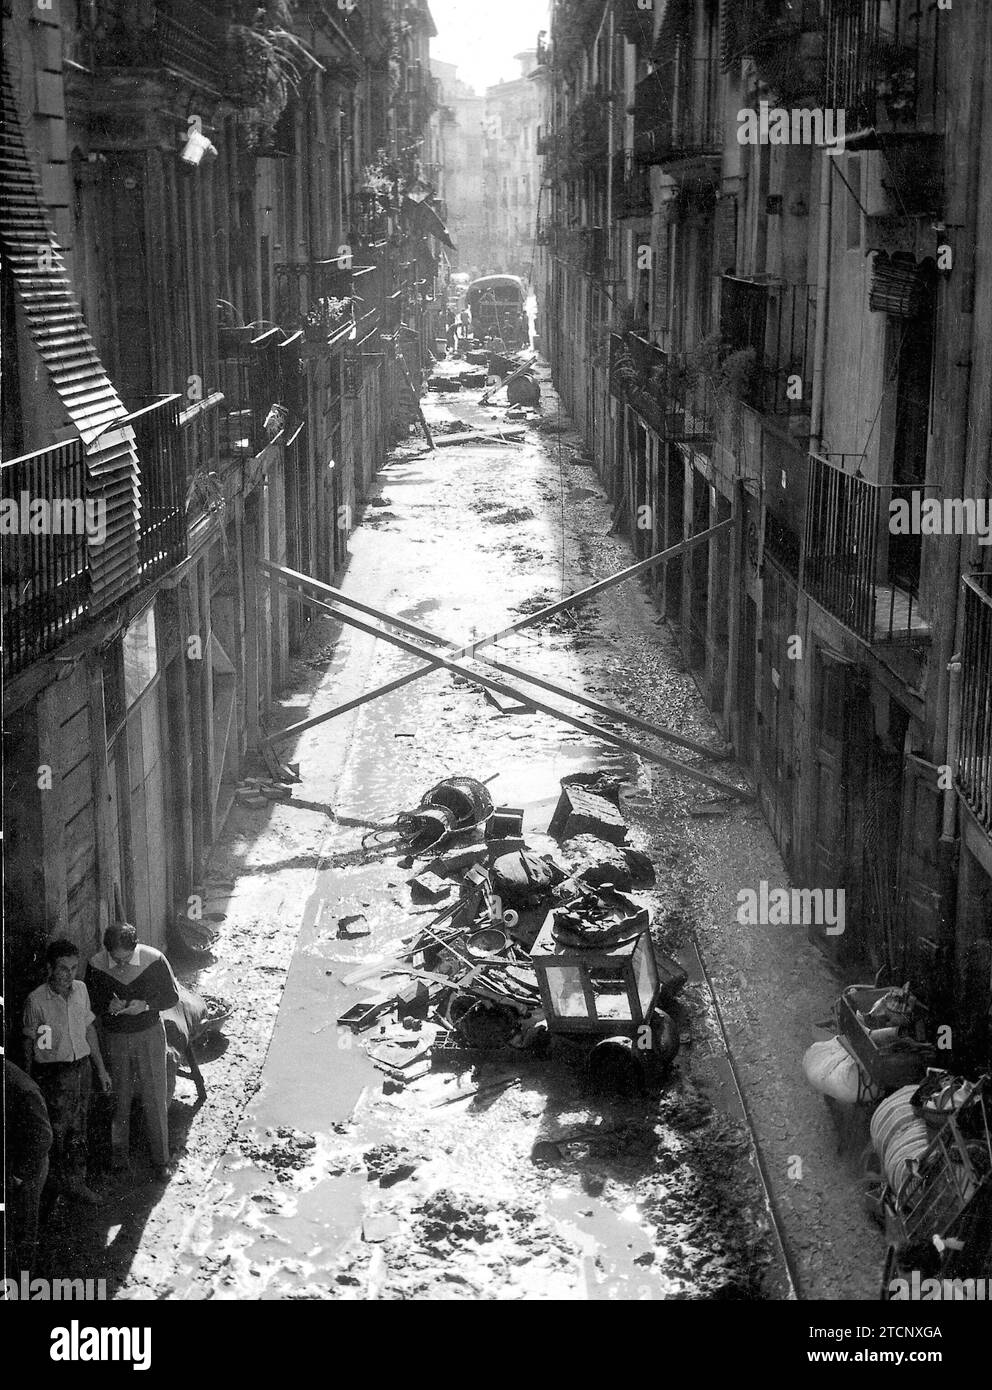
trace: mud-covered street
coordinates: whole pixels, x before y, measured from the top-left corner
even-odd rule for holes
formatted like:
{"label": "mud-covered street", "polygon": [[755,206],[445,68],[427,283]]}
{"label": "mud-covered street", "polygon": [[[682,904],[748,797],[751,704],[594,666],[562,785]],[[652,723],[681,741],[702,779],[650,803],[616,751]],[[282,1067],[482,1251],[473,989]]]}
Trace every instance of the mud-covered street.
{"label": "mud-covered street", "polygon": [[[222,1045],[202,1057],[207,1103],[194,1108],[192,1083],[181,1079],[171,1118],[174,1142],[186,1142],[176,1174],[156,1204],[108,1178],[107,1205],[60,1235],[89,1274],[105,1274],[123,1298],[765,1299],[875,1296],[881,1242],[859,1210],[854,1162],[837,1158],[834,1128],[801,1077],[800,1058],[836,989],[821,959],[796,928],[738,926],[733,912],[738,886],[785,874],[755,803],[727,803],[717,815],[690,814],[710,792],[529,711],[503,713],[465,680],[440,671],[313,730],[279,751],[302,766],[291,802],[234,808],[205,884],[211,908],[224,914],[215,962],[189,981],[234,1003]],[[402,1089],[390,1084],[365,1053],[374,1034],[339,1030],[335,1020],[368,991],[343,979],[387,956],[432,910],[411,902],[410,869],[363,841],[447,774],[489,779],[495,802],[525,808],[524,837],[537,853],[559,852],[545,833],[566,774],[599,769],[620,778],[632,843],[651,857],[657,883],[636,896],[651,908],[655,946],[681,962],[690,978],[677,1007],[682,1049],[669,1075],[638,1098],[593,1091],[581,1065],[557,1055],[472,1064],[453,1055]],[[573,461],[578,449],[542,368],[543,418],[521,443],[424,449],[419,435],[392,455],[353,540],[345,591],[460,641],[495,629],[631,563],[628,545],[610,533],[610,507],[591,468]],[[500,647],[500,656],[718,747],[718,736],[635,579]],[[279,713],[288,726],[415,667],[415,658],[319,617]],[[506,409],[478,409],[479,390],[426,398],[434,429],[455,418],[488,428]],[[706,766],[736,781],[732,762]]]}

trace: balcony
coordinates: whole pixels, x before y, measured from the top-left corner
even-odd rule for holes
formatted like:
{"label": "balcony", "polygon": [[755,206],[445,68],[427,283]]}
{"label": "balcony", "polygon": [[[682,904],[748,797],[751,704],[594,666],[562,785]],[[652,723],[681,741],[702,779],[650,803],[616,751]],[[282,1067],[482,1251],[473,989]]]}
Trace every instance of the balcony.
{"label": "balcony", "polygon": [[703,443],[711,440],[714,405],[714,390],[710,380],[687,365],[686,361],[666,352],[635,333],[628,332],[622,335],[610,334],[610,364],[609,377],[611,394],[629,404],[660,438],[672,441]]}
{"label": "balcony", "polygon": [[138,552],[138,569],[133,589],[139,588],[163,575],[187,557],[185,457],[180,426],[180,395],[171,395],[126,417],[115,425],[130,424],[134,432],[141,479]]}
{"label": "balcony", "polygon": [[629,110],[634,116],[634,149],[638,160],[645,164],[656,164],[677,173],[682,166],[713,163],[719,160],[723,141],[723,122],[719,105],[720,77],[717,65],[709,60],[684,60],[680,58],[653,71],[635,87],[635,103]]}
{"label": "balcony", "polygon": [[958,789],[965,802],[988,834],[992,835],[992,574],[985,573],[964,577],[964,633],[962,651],[961,730],[956,776]]}
{"label": "balcony", "polygon": [[[83,625],[89,612],[90,576],[87,522],[97,545],[125,534],[136,537],[136,549],[131,548],[127,584],[120,597],[127,597],[178,565],[187,555],[185,470],[179,415],[180,396],[174,395],[113,421],[112,429],[132,428],[140,471],[140,508],[136,519],[129,505],[115,508],[114,499],[87,499],[87,474],[83,442],[77,438],[2,464],[2,498],[16,502],[21,517],[28,502],[47,502],[44,534],[25,534],[25,528],[4,540],[2,562],[3,606],[3,670],[12,675],[61,645]],[[95,501],[104,500],[104,507],[97,511]]]}
{"label": "balcony", "polygon": [[281,374],[279,350],[283,337],[281,329],[271,329],[259,336],[255,327],[239,328],[224,327],[219,331],[219,344],[221,383],[225,403],[220,422],[221,453],[225,460],[245,460],[258,454],[270,440],[265,424],[273,405],[281,403]]}
{"label": "balcony", "polygon": [[182,460],[182,474],[185,484],[187,527],[192,526],[204,516],[222,505],[223,497],[216,482],[221,460],[221,423],[224,395],[218,391],[180,412],[179,419]]}
{"label": "balcony", "polygon": [[[919,537],[897,538],[889,534],[889,504],[893,499],[906,498],[917,488],[879,484],[857,475],[864,456],[843,454],[810,455],[809,463],[805,542],[801,580],[802,589],[862,640],[872,645],[891,642],[922,642],[928,640],[931,629],[920,613],[918,597]],[[908,541],[908,551],[896,542]]]}
{"label": "balcony", "polygon": [[82,65],[91,71],[111,67],[160,68],[217,92],[225,86],[227,25],[217,14],[216,7],[191,0],[157,0],[139,7],[130,0],[100,0],[78,8],[79,22],[77,49]]}
{"label": "balcony", "polygon": [[771,414],[807,414],[811,395],[815,326],[816,292],[813,286],[746,279],[725,275],[721,277],[721,312],[720,329],[724,347],[732,353],[749,351],[753,356],[753,369],[745,373],[740,398],[753,409]]}
{"label": "balcony", "polygon": [[353,267],[342,269],[336,257],[328,260],[279,264],[274,268],[275,312],[279,324],[289,333],[302,332],[306,344],[329,349],[349,336],[354,325],[351,300]]}
{"label": "balcony", "polygon": [[66,534],[29,535],[22,533],[5,537],[2,550],[3,673],[11,676],[66,641],[85,621],[90,587],[85,526],[86,476],[82,441],[77,438],[3,463],[0,493],[5,502],[13,499],[22,514],[23,497],[62,503],[60,525]]}
{"label": "balcony", "polygon": [[939,39],[942,17],[935,6],[920,5],[917,0],[850,0],[846,4],[832,3],[827,6],[825,86],[824,106],[846,109],[848,132],[872,127],[891,132],[939,129],[942,117],[939,107]]}
{"label": "balcony", "polygon": [[649,170],[637,160],[632,150],[625,150],[614,156],[613,188],[614,192],[614,209],[616,216],[622,218],[650,216],[652,211],[650,176]]}

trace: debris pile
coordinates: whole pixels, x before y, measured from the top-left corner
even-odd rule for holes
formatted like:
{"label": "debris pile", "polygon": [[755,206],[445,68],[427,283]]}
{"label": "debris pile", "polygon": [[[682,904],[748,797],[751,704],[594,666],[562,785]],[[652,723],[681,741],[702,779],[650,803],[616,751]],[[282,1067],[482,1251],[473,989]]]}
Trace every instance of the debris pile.
{"label": "debris pile", "polygon": [[[398,855],[400,863],[417,870],[408,881],[412,903],[428,903],[436,910],[428,922],[401,939],[394,954],[351,971],[343,983],[362,986],[372,996],[353,1005],[336,1021],[357,1035],[373,1031],[365,1050],[392,1088],[405,1086],[446,1061],[470,1057],[508,1059],[546,1047],[551,1033],[569,1032],[568,1021],[558,1018],[537,944],[546,940],[594,956],[604,978],[593,976],[589,991],[601,994],[588,1038],[627,1031],[633,1035],[645,1019],[662,1031],[667,1048],[671,1039],[670,1021],[654,1003],[670,1004],[685,982],[685,972],[650,946],[650,911],[628,894],[632,886],[654,880],[647,857],[626,844],[627,831],[619,805],[619,783],[602,775],[576,774],[565,779],[550,829],[571,847],[564,866],[551,854],[536,854],[525,844],[522,808],[495,805],[484,783],[468,776],[447,777],[426,792],[417,807],[399,813],[391,827],[371,833],[364,842]],[[617,988],[600,958],[619,947],[630,960],[635,948],[654,956],[653,968],[638,967],[655,982],[648,998],[641,984],[645,1018],[611,1003]]]}

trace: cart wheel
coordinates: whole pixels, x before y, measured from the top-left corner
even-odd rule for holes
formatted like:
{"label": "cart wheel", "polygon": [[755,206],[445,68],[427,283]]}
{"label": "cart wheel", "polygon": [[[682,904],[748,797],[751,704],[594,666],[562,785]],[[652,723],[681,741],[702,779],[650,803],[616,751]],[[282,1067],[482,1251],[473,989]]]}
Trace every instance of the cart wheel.
{"label": "cart wheel", "polygon": [[593,1048],[587,1060],[587,1074],[595,1087],[621,1095],[635,1095],[643,1092],[645,1082],[641,1060],[631,1038],[624,1036],[601,1038]]}

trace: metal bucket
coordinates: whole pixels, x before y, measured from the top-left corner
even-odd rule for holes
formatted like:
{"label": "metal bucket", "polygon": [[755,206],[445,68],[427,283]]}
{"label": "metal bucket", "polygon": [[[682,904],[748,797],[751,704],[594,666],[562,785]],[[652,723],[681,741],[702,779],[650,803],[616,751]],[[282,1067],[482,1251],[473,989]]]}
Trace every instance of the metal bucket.
{"label": "metal bucket", "polygon": [[494,803],[485,785],[476,779],[457,776],[442,780],[423,796],[420,808],[444,806],[454,813],[456,829],[464,829],[488,821],[494,810]]}

